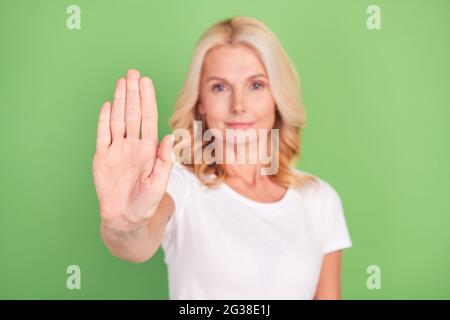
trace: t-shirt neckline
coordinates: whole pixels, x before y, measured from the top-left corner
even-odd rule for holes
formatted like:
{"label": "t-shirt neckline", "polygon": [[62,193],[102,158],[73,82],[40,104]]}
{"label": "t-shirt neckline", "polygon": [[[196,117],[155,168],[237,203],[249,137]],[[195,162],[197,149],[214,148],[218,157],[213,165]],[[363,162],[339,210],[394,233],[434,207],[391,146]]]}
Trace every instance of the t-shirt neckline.
{"label": "t-shirt neckline", "polygon": [[221,183],[221,188],[235,198],[251,207],[264,210],[269,209],[273,209],[283,207],[288,201],[290,197],[292,192],[293,192],[292,187],[288,187],[285,193],[281,199],[274,202],[262,202],[251,199],[241,194],[237,191],[224,182]]}

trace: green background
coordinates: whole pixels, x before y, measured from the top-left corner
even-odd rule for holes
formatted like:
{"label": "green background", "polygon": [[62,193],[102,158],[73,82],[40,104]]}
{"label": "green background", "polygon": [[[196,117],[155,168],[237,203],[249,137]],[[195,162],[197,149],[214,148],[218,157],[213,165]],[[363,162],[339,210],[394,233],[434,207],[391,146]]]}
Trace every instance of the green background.
{"label": "green background", "polygon": [[[238,0],[216,1],[99,1],[23,1],[2,0],[0,5],[1,65],[0,80],[1,100],[0,127],[1,155],[0,180],[0,298],[113,299],[168,299],[167,273],[162,248],[152,260],[142,264],[127,263],[111,256],[100,239],[98,205],[91,172],[98,112],[103,100],[111,100],[116,80],[130,68],[135,68],[155,81],[160,117],[160,135],[169,133],[168,120],[188,66],[195,43],[203,31],[218,20],[236,15],[248,15],[263,20],[278,37],[297,67],[301,78],[308,118],[303,137],[303,155],[299,167],[330,182],[341,195],[354,246],[344,253],[343,276],[343,299],[450,299],[450,188],[449,149],[450,89],[449,1],[365,1],[285,1]],[[382,30],[369,31],[366,26],[367,6],[374,3],[381,7]],[[366,285],[368,265],[377,265],[382,269],[381,290],[369,290]],[[81,290],[68,290],[66,269],[71,263],[81,267]],[[66,9],[72,3],[81,7],[81,30],[68,30]]]}

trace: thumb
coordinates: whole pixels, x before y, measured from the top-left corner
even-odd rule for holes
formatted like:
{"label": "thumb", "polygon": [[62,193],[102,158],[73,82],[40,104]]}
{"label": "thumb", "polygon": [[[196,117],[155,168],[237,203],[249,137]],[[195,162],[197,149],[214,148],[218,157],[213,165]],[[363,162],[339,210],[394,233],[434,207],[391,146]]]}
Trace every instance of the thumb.
{"label": "thumb", "polygon": [[175,158],[173,152],[173,146],[175,138],[173,134],[169,134],[164,137],[161,141],[158,148],[157,153],[157,157],[151,174],[149,178],[151,185],[160,187],[161,189],[165,189],[168,181],[169,177]]}

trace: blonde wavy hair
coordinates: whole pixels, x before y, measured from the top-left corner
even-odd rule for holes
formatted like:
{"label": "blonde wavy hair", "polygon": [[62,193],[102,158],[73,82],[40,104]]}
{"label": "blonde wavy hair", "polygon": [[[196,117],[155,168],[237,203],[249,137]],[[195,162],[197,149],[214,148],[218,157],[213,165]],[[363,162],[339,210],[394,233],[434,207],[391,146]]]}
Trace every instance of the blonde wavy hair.
{"label": "blonde wavy hair", "polygon": [[[204,121],[198,111],[199,88],[203,64],[206,55],[212,48],[222,45],[245,45],[253,49],[265,67],[268,75],[271,91],[276,103],[276,115],[274,127],[279,129],[278,164],[278,173],[268,176],[272,181],[285,187],[303,187],[307,182],[316,181],[315,177],[291,169],[292,160],[300,160],[300,131],[305,125],[305,110],[301,100],[300,87],[300,81],[294,66],[284,49],[270,29],[262,22],[250,17],[239,16],[220,21],[212,26],[205,32],[197,43],[189,69],[182,87],[176,101],[174,112],[169,121],[170,129],[187,129],[190,133],[190,138],[183,138],[175,143],[175,150],[183,149],[186,145],[193,146],[194,135],[193,130],[194,120]],[[195,174],[203,184],[209,187],[216,186],[228,178],[223,164],[212,163],[207,165],[203,160],[201,164],[182,164]],[[205,141],[199,146],[203,149],[211,142]],[[192,146],[190,160],[196,151]],[[202,134],[208,126],[202,125]]]}

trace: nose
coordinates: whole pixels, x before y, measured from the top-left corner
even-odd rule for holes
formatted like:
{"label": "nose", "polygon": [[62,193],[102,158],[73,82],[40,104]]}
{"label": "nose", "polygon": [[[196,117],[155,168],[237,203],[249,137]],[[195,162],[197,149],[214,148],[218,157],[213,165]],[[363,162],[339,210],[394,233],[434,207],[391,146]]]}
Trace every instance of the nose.
{"label": "nose", "polygon": [[231,104],[231,109],[232,113],[237,114],[241,114],[246,112],[246,108],[244,106],[242,96],[239,92],[236,91],[233,96],[233,100]]}

